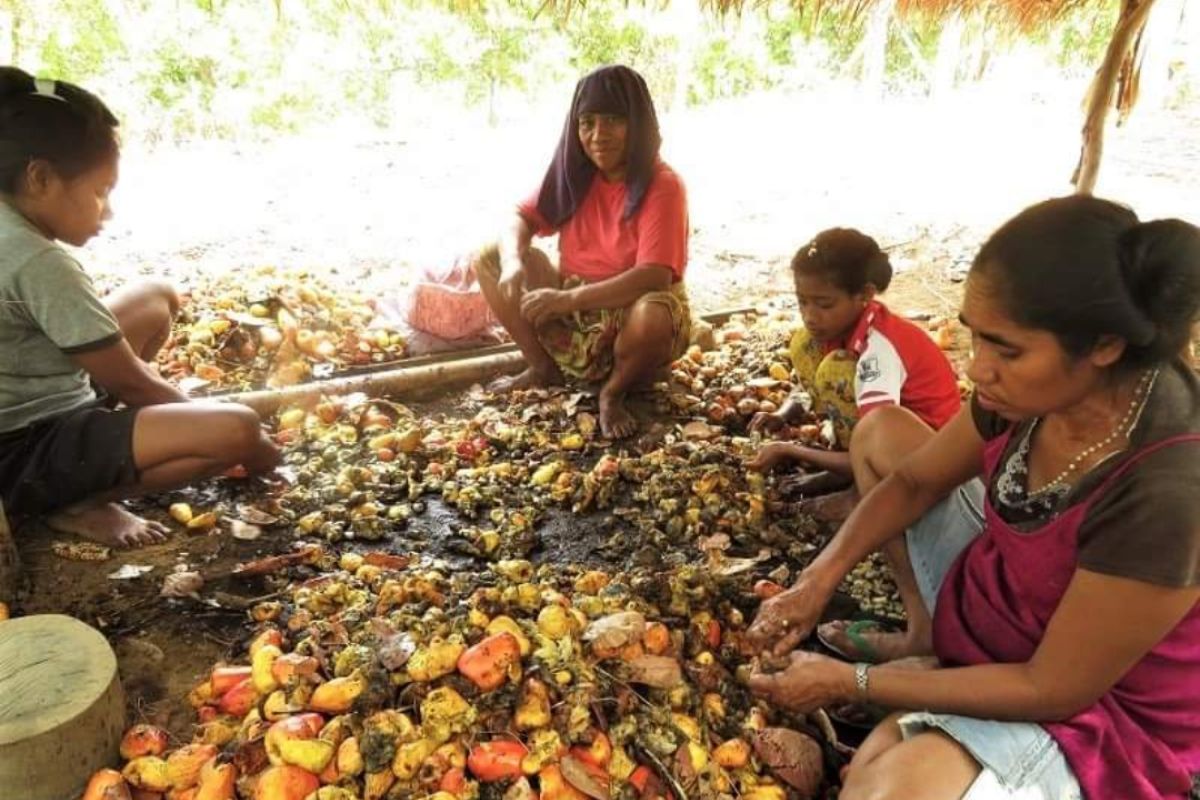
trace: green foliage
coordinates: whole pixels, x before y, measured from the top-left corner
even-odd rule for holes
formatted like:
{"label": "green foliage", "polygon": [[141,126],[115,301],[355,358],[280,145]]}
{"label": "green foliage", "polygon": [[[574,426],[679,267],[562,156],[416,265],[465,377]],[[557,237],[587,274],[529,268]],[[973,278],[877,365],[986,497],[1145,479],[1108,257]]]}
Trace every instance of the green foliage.
{"label": "green foliage", "polygon": [[[642,72],[663,108],[677,100],[700,104],[775,86],[801,87],[858,76],[863,59],[864,18],[808,2],[797,9],[790,0],[771,0],[720,20],[687,7],[603,2],[576,3],[565,17],[543,7],[543,0],[472,0],[450,3],[423,0],[0,0],[12,16],[11,53],[27,70],[78,82],[101,93],[122,114],[126,135],[159,138],[270,136],[279,131],[295,131],[351,115],[384,128],[404,123],[411,115],[413,91],[457,99],[467,107],[483,106],[494,121],[504,103],[527,102],[602,64],[627,63]],[[1118,0],[1106,0],[1037,33],[1033,38],[1059,71],[1076,76],[1093,70],[1113,29]],[[888,86],[895,92],[923,86],[938,50],[942,21],[910,16],[891,23],[886,53]],[[978,17],[967,20],[961,74],[972,81],[1015,40]]]}
{"label": "green foliage", "polygon": [[40,57],[44,68],[48,73],[81,83],[99,74],[107,64],[123,56],[125,49],[117,23],[104,5],[86,0],[63,0],[55,11],[71,21],[71,25],[51,30],[42,43]]}
{"label": "green foliage", "polygon": [[697,54],[694,69],[695,80],[689,88],[689,103],[697,104],[717,99],[738,96],[760,88],[766,88],[771,82],[761,63],[750,53],[740,49],[727,38],[718,37],[711,40]]}

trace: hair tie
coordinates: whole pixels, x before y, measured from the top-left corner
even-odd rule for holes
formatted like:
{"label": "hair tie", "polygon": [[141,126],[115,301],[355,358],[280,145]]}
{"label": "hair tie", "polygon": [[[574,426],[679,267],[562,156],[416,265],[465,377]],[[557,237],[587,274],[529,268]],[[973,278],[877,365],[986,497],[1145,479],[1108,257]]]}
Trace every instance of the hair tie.
{"label": "hair tie", "polygon": [[52,79],[46,79],[38,78],[34,80],[34,89],[33,94],[53,99],[62,102],[67,102],[65,99],[57,94],[57,81]]}

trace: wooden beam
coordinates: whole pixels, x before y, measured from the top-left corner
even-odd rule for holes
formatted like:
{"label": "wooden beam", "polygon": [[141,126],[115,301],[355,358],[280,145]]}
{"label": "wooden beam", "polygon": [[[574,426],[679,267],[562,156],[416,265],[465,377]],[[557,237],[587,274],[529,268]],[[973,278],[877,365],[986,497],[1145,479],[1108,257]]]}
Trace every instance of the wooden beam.
{"label": "wooden beam", "polygon": [[1138,33],[1144,26],[1155,0],[1123,0],[1119,19],[1101,65],[1090,87],[1083,131],[1080,157],[1072,179],[1078,194],[1090,194],[1094,193],[1103,152],[1106,121],[1113,102],[1121,66]]}
{"label": "wooden beam", "polygon": [[[337,377],[283,388],[222,395],[210,398],[239,403],[254,408],[261,416],[267,416],[286,406],[311,406],[319,402],[322,396],[336,396],[361,392],[371,397],[428,396],[451,386],[467,384],[495,375],[513,373],[525,367],[524,357],[516,346],[506,345],[431,356],[419,363],[406,362],[364,373]],[[721,323],[738,314],[755,313],[753,306],[714,311],[699,318],[704,322]]]}

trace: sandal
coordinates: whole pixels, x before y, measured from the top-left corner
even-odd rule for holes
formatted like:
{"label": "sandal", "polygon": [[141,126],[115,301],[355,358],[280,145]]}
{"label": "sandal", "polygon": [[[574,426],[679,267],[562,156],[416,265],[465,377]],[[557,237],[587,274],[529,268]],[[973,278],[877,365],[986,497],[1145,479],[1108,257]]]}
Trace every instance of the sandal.
{"label": "sandal", "polygon": [[[823,646],[833,653],[851,662],[880,663],[881,657],[874,647],[864,638],[864,634],[877,634],[902,633],[902,630],[888,623],[871,619],[861,619],[852,621],[837,621],[818,626],[816,636]],[[846,625],[841,631],[849,642],[850,647],[834,643],[830,634],[836,627]]]}
{"label": "sandal", "polygon": [[827,708],[826,713],[833,722],[856,730],[869,731],[873,729],[886,718],[888,712],[879,706],[867,703],[849,703]]}

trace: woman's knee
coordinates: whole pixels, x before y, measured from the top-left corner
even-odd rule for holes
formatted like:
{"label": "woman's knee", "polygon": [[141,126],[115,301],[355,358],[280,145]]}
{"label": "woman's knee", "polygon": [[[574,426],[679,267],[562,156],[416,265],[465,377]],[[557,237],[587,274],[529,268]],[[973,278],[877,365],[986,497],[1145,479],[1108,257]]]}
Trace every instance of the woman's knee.
{"label": "woman's knee", "polygon": [[240,461],[247,455],[254,452],[260,443],[262,435],[261,421],[259,415],[250,407],[233,404],[212,411],[215,416],[213,427],[219,441],[217,456],[226,457],[233,461]]}
{"label": "woman's knee", "polygon": [[859,419],[851,435],[850,451],[868,459],[891,459],[910,452],[933,435],[933,431],[909,409],[896,405],[878,407]]}
{"label": "woman's knee", "polygon": [[618,358],[624,352],[644,352],[663,353],[663,359],[668,359],[674,342],[674,322],[669,308],[661,302],[647,300],[643,298],[635,302],[626,314],[616,345]]}

